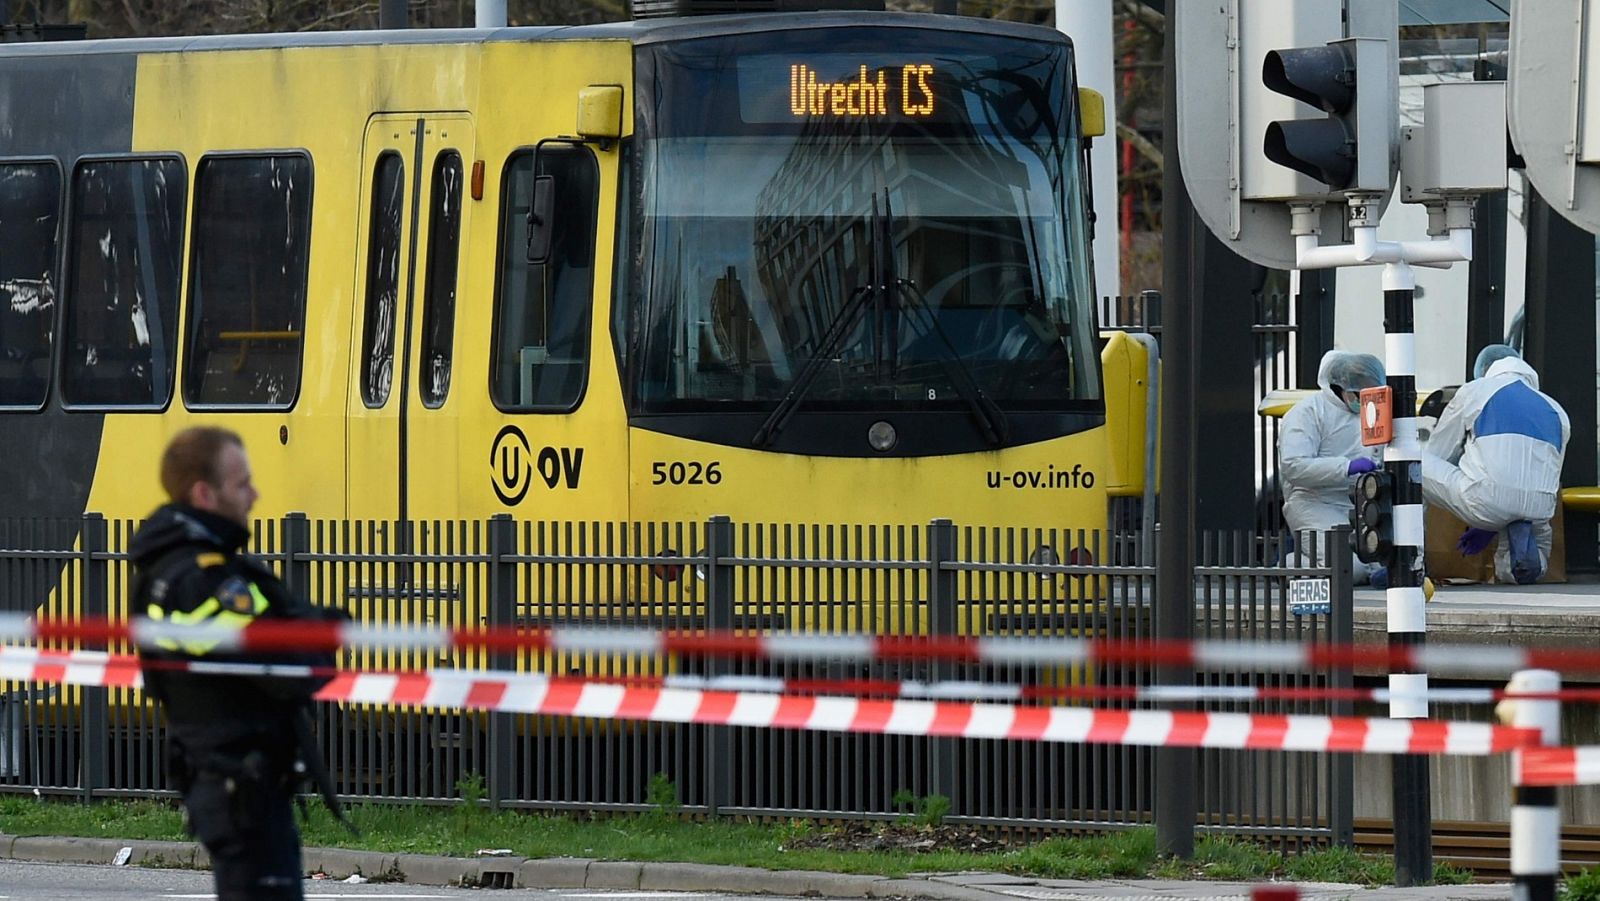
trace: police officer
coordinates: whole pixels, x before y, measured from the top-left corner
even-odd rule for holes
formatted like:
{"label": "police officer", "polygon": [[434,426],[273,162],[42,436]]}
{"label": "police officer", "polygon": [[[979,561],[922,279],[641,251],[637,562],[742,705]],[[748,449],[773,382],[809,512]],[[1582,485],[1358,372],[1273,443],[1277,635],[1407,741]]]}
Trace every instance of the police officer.
{"label": "police officer", "polygon": [[[310,735],[309,699],[328,679],[191,673],[172,664],[191,660],[333,666],[332,653],[273,654],[225,652],[200,637],[188,640],[166,640],[141,650],[145,686],[163,707],[168,725],[167,776],[184,797],[188,831],[209,851],[219,901],[299,901],[303,898],[300,838],[292,813],[292,800],[309,767],[329,782]],[[155,511],[133,537],[129,550],[136,567],[133,610],[156,621],[240,630],[258,619],[328,619],[330,614],[292,595],[265,566],[240,551],[248,537],[249,512],[258,496],[242,440],[231,431],[200,426],[177,434],[166,449],[161,462],[161,483],[171,501]]]}

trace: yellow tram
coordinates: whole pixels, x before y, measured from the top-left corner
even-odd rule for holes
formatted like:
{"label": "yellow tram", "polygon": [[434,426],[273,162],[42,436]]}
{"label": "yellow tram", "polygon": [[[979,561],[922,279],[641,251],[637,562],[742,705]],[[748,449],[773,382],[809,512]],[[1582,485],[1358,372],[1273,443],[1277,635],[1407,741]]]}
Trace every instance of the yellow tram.
{"label": "yellow tram", "polygon": [[1087,137],[1104,129],[1099,96],[1076,89],[1070,40],[1049,28],[911,14],[819,12],[650,19],[599,26],[98,41],[0,47],[6,126],[0,138],[0,515],[140,517],[159,501],[153,459],[169,434],[194,422],[224,423],[246,436],[263,498],[258,514],[362,519],[477,518],[508,511],[520,519],[679,520],[726,514],[743,521],[962,523],[1101,528],[1109,491],[1143,478],[1143,434],[1107,426],[1106,385],[1139,382],[1142,363],[1102,375],[1093,309]]}

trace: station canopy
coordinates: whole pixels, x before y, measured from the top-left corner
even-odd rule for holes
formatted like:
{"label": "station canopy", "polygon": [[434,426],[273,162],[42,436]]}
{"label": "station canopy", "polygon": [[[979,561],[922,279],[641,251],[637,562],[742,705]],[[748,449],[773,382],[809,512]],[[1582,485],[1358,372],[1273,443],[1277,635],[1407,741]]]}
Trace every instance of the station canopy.
{"label": "station canopy", "polygon": [[1493,22],[1505,22],[1509,20],[1509,11],[1511,0],[1399,0],[1400,24],[1404,26],[1417,26]]}

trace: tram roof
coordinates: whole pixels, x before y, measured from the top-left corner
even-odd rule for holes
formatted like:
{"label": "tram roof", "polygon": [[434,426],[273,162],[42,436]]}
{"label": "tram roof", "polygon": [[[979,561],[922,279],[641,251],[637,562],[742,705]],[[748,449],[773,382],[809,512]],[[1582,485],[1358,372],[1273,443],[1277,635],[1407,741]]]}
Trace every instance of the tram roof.
{"label": "tram roof", "polygon": [[851,12],[796,12],[663,18],[587,25],[510,27],[491,29],[411,29],[224,35],[6,43],[0,44],[0,57],[52,57],[103,54],[140,54],[262,49],[391,45],[427,45],[560,40],[624,40],[637,44],[775,30],[848,27],[913,27],[1071,42],[1054,28],[994,20],[909,13],[855,11]]}

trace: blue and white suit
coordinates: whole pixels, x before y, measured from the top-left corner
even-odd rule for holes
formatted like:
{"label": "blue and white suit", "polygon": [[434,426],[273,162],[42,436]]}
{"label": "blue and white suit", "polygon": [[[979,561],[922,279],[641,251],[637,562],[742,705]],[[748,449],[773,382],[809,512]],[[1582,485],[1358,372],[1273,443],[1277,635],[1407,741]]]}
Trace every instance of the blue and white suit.
{"label": "blue and white suit", "polygon": [[1442,414],[1424,453],[1423,484],[1425,501],[1447,509],[1470,526],[1502,532],[1495,556],[1497,578],[1512,582],[1507,525],[1518,520],[1530,520],[1540,555],[1541,571],[1548,569],[1552,540],[1551,518],[1555,515],[1565,450],[1570,436],[1570,420],[1557,402],[1539,391],[1539,377],[1523,360],[1513,357],[1497,360],[1482,377],[1463,385]]}

